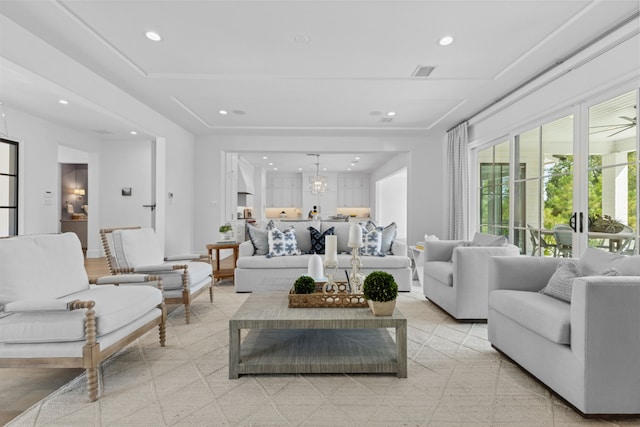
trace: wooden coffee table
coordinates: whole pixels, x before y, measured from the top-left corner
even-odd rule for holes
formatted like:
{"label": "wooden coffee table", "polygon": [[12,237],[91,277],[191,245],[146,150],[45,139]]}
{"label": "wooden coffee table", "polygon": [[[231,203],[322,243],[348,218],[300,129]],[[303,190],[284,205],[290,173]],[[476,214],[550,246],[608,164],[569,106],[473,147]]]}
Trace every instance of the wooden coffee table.
{"label": "wooden coffee table", "polygon": [[[397,308],[392,316],[374,316],[368,308],[289,308],[287,292],[253,292],[229,321],[229,378],[234,379],[243,374],[324,373],[393,373],[402,378],[407,378],[407,321]],[[387,329],[395,327],[395,342]],[[249,330],[241,344],[241,329]]]}

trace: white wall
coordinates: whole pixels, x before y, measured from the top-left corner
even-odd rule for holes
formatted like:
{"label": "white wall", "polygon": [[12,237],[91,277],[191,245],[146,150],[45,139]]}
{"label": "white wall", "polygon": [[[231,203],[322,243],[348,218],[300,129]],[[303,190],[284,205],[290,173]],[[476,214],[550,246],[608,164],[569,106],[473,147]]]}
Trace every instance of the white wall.
{"label": "white wall", "polygon": [[379,226],[385,226],[395,221],[397,229],[397,238],[407,238],[407,172],[405,167],[398,172],[384,178],[380,179],[376,182],[376,224]]}
{"label": "white wall", "polygon": [[[239,152],[298,151],[303,153],[315,150],[320,146],[324,151],[341,152],[360,152],[387,151],[394,156],[372,174],[372,182],[406,166],[408,179],[407,188],[408,200],[407,241],[413,242],[422,240],[425,233],[442,236],[445,229],[442,203],[444,195],[441,184],[444,180],[443,145],[440,138],[433,140],[418,136],[402,136],[387,134],[383,136],[344,136],[292,135],[198,136],[195,142],[195,175],[199,178],[194,182],[197,196],[194,205],[195,219],[194,228],[197,232],[195,238],[194,247],[201,247],[217,239],[217,228],[222,222],[224,191],[224,176],[222,152],[227,151]],[[375,194],[370,199],[373,207]],[[397,156],[397,152],[403,152],[402,156]],[[372,183],[370,189],[376,188]]]}
{"label": "white wall", "polygon": [[[60,231],[59,217],[60,195],[60,176],[58,160],[58,149],[59,145],[80,151],[87,152],[95,151],[100,142],[93,136],[49,122],[45,120],[4,106],[8,135],[7,139],[19,142],[19,234],[56,233]],[[89,191],[93,193],[93,184],[89,176]],[[88,161],[90,168],[94,166],[93,161],[89,156]],[[45,194],[51,194],[51,199],[45,198]],[[95,226],[91,221],[90,226]]]}

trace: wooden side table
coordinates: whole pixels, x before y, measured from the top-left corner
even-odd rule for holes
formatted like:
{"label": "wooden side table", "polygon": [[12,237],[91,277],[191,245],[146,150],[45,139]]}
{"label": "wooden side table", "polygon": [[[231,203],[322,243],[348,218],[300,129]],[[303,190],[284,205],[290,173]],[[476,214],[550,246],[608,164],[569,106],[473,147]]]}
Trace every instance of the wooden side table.
{"label": "wooden side table", "polygon": [[[235,268],[239,254],[239,247],[240,243],[236,242],[231,242],[227,243],[221,243],[207,244],[206,246],[210,260],[212,260],[212,254],[215,250],[215,263],[213,271],[214,277],[214,282],[227,278],[231,278],[234,279]],[[233,249],[233,268],[222,269],[220,265],[220,250],[224,249]]]}

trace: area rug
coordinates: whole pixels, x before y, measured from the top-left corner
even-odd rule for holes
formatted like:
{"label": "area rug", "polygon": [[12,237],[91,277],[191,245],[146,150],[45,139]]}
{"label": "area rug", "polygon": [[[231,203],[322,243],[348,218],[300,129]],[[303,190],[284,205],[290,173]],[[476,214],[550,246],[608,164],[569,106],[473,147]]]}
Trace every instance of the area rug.
{"label": "area rug", "polygon": [[81,375],[13,420],[9,426],[391,426],[566,426],[587,424],[638,425],[640,419],[615,422],[584,420],[516,366],[493,350],[488,342],[486,324],[460,324],[426,300],[417,286],[411,293],[401,293],[397,305],[408,320],[408,379],[388,375],[251,375],[232,380],[228,379],[228,320],[246,298],[248,294],[235,294],[232,285],[216,286],[213,305],[208,300],[208,296],[198,298],[193,305],[192,324],[185,325],[183,308],[170,312],[166,348],[159,347],[156,331],[150,332],[105,362],[100,371],[102,396],[94,403],[88,401],[85,376]]}

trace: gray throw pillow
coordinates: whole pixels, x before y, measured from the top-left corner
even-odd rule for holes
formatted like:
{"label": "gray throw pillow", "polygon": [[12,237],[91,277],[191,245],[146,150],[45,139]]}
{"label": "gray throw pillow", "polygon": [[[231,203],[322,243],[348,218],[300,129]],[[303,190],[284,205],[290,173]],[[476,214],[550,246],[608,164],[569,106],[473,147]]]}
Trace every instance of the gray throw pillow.
{"label": "gray throw pillow", "polygon": [[636,255],[634,256],[624,256],[621,258],[616,260],[609,264],[610,268],[616,271],[619,275],[624,276],[640,276],[640,255]]}
{"label": "gray throw pillow", "polygon": [[546,286],[540,292],[542,293],[570,303],[573,283],[576,278],[580,276],[578,261],[571,259],[566,260],[561,260],[556,268],[556,270],[549,280]]}
{"label": "gray throw pillow", "polygon": [[268,235],[267,230],[258,228],[254,226],[248,225],[247,228],[250,239],[254,247],[254,255],[266,255],[269,250],[268,239]]}
{"label": "gray throw pillow", "polygon": [[623,258],[624,256],[589,247],[584,252],[579,261],[579,267],[581,274],[585,276],[592,275],[597,275],[613,265],[614,262]]}

